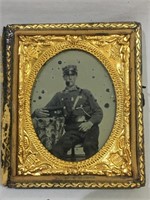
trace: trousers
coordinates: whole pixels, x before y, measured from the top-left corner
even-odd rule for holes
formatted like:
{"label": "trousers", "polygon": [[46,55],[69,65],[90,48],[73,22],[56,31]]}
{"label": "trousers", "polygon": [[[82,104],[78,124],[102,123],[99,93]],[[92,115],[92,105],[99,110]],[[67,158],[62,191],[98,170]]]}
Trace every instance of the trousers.
{"label": "trousers", "polygon": [[52,154],[57,157],[61,159],[65,160],[66,156],[68,151],[76,145],[78,144],[82,144],[84,152],[85,152],[85,157],[86,159],[92,156],[96,153],[98,152],[98,145],[99,129],[98,125],[93,125],[91,129],[90,128],[87,132],[83,132],[76,129],[68,130],[65,133],[53,147],[51,151]]}

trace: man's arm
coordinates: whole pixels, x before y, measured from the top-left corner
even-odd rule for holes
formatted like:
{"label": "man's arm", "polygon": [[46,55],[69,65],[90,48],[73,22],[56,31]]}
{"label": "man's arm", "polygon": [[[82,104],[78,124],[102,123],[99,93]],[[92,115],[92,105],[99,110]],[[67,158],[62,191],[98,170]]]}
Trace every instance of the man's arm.
{"label": "man's arm", "polygon": [[103,112],[102,110],[95,99],[94,98],[90,91],[86,90],[83,92],[85,92],[89,102],[91,110],[91,118],[86,122],[82,122],[84,123],[80,124],[79,129],[80,131],[84,131],[85,132],[92,128],[93,125],[95,124],[99,124],[102,120],[103,116]]}
{"label": "man's arm", "polygon": [[85,90],[86,94],[87,97],[91,108],[92,114],[91,113],[91,118],[88,120],[90,121],[94,124],[99,124],[102,120],[103,116],[103,112],[101,108],[98,104],[97,101],[89,90]]}

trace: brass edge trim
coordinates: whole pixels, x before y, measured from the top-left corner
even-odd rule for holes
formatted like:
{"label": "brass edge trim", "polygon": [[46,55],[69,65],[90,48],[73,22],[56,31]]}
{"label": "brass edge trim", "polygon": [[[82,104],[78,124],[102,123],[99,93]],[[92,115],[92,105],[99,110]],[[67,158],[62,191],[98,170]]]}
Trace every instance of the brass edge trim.
{"label": "brass edge trim", "polygon": [[144,157],[144,145],[143,120],[143,114],[142,97],[142,57],[141,50],[142,52],[141,35],[141,26],[138,26],[136,30],[136,84],[137,108],[137,116],[136,114],[139,123],[137,125],[137,137],[138,135],[137,141],[138,159],[139,177],[139,181],[142,187],[143,186],[145,185],[145,174]]}
{"label": "brass edge trim", "polygon": [[140,187],[140,184],[138,183],[129,182],[127,183],[118,183],[114,182],[112,183],[108,183],[104,182],[104,183],[87,182],[83,183],[84,182],[79,182],[65,183],[61,182],[59,183],[16,183],[12,186],[15,186],[17,188],[108,188],[106,189],[113,188],[136,188]]}
{"label": "brass edge trim", "polygon": [[135,28],[139,25],[138,24],[137,22],[113,22],[109,23],[66,23],[58,24],[60,23],[48,24],[28,24],[30,25],[25,24],[21,25],[17,24],[12,25],[8,25],[8,27],[17,30],[22,30],[22,29],[26,30],[35,29],[39,29],[39,30],[44,28],[45,29],[81,29],[79,28],[86,29],[90,29],[88,28],[97,29],[110,29],[108,28],[115,29],[124,29]]}

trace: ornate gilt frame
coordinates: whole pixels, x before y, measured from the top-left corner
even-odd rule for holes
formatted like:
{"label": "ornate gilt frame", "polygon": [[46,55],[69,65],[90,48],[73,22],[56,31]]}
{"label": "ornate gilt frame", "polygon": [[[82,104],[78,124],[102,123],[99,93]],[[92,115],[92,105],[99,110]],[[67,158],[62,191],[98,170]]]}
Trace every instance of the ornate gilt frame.
{"label": "ornate gilt frame", "polygon": [[[10,187],[23,188],[135,188],[144,186],[145,182],[143,136],[142,92],[141,71],[141,27],[139,23],[131,22],[126,23],[102,23],[80,24],[45,24],[23,25],[9,25],[4,28],[3,39],[3,72],[4,76],[3,89],[3,105],[2,128],[2,178],[3,184]],[[103,63],[112,79],[116,94],[116,113],[115,122],[112,131],[108,140],[101,150],[94,156],[84,161],[76,162],[69,162],[60,160],[52,155],[44,149],[37,137],[31,121],[30,106],[30,96],[35,79],[39,71],[46,61],[66,49],[77,49],[86,51],[93,55]]]}

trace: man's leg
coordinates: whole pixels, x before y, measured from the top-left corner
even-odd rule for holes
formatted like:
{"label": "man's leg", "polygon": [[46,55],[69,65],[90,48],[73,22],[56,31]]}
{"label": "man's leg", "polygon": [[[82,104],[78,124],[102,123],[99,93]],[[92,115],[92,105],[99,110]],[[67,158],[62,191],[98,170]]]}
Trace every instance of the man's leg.
{"label": "man's leg", "polygon": [[96,125],[94,125],[85,135],[84,141],[83,144],[83,149],[85,153],[85,157],[88,158],[92,156],[96,153],[98,152],[98,143],[99,131],[99,127]]}
{"label": "man's leg", "polygon": [[73,131],[69,131],[64,134],[60,139],[53,147],[51,151],[52,154],[57,157],[61,159],[65,159],[67,152],[73,147],[77,144],[79,144],[81,140],[77,131],[71,130]]}

